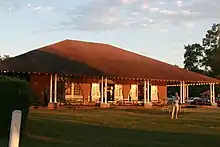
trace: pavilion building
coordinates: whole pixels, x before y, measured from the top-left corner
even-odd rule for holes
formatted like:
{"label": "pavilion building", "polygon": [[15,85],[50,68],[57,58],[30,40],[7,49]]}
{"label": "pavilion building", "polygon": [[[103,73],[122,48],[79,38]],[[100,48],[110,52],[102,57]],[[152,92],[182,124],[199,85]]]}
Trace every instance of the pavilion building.
{"label": "pavilion building", "polygon": [[181,98],[181,103],[184,103],[189,96],[188,91],[190,85],[210,85],[210,99],[212,104],[215,105],[215,85],[220,83],[219,80],[186,70],[157,60],[134,53],[106,44],[87,42],[72,40],[66,40],[37,49],[31,51],[5,60],[0,63],[0,69],[3,74],[27,74],[32,87],[40,99],[45,101],[45,91],[48,91],[48,105],[50,109],[60,101],[70,102],[79,101],[83,104],[94,103],[100,103],[102,107],[108,107],[110,103],[124,102],[142,103],[146,106],[150,106],[154,102],[159,102],[166,103],[167,97],[167,86],[180,86],[180,91],[178,91]]}

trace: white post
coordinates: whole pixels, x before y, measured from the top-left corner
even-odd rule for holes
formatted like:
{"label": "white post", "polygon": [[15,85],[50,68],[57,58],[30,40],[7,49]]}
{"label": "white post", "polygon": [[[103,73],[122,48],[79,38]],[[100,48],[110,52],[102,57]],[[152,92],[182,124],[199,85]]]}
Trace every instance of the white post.
{"label": "white post", "polygon": [[183,91],[183,96],[182,103],[185,103],[185,99],[186,93],[185,94],[186,91],[185,86],[185,82],[183,82],[183,87],[182,85]]}
{"label": "white post", "polygon": [[213,84],[213,93],[212,91],[213,95],[213,103],[215,103],[215,84]]}
{"label": "white post", "polygon": [[182,86],[183,85],[181,81],[180,88],[180,103],[182,103],[183,97],[183,93],[182,95],[183,91]]}
{"label": "white post", "polygon": [[105,103],[107,103],[107,76],[105,79]]}
{"label": "white post", "polygon": [[188,86],[187,90],[188,88],[188,92],[187,95],[189,99],[190,96],[189,92],[190,92],[189,88],[189,84]]}
{"label": "white post", "polygon": [[188,91],[187,88],[188,88],[186,84],[185,85],[185,103],[188,99],[187,92]]}
{"label": "white post", "polygon": [[187,101],[189,98],[189,87],[190,86],[186,85],[186,95]]}
{"label": "white post", "polygon": [[146,104],[147,100],[147,94],[146,91],[147,93],[146,88],[146,80],[144,80],[144,104]]}
{"label": "white post", "polygon": [[53,80],[53,75],[51,73],[50,78],[50,98],[49,103],[52,103],[52,96],[53,90],[52,92],[53,86],[53,82],[52,84]]}
{"label": "white post", "polygon": [[9,146],[10,147],[19,147],[20,133],[21,122],[22,112],[19,110],[14,110],[12,113],[11,126],[10,131]]}
{"label": "white post", "polygon": [[212,91],[213,89],[212,88],[212,84],[210,84],[210,102],[213,103]]}
{"label": "white post", "polygon": [[103,91],[104,85],[104,81],[102,76],[101,81],[101,103],[103,103],[104,95],[104,89]]}
{"label": "white post", "polygon": [[147,84],[147,103],[151,102],[150,101],[150,83],[148,79]]}
{"label": "white post", "polygon": [[57,74],[55,74],[54,87],[54,103],[57,103]]}
{"label": "white post", "polygon": [[187,88],[185,82],[183,82],[183,92],[184,90],[183,95],[183,103],[187,102],[186,101],[186,96],[187,98],[186,94],[187,95],[186,91],[187,93]]}

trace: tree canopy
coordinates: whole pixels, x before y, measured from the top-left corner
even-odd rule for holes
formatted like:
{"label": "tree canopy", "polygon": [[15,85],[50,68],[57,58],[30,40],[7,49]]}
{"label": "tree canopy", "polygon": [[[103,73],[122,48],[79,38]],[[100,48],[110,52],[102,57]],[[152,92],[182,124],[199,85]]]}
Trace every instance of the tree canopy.
{"label": "tree canopy", "polygon": [[197,43],[191,44],[184,46],[185,50],[184,57],[184,68],[188,70],[204,74],[217,78],[220,78],[220,24],[212,24],[214,25],[210,28],[212,29],[207,30],[205,37],[202,40],[202,44]]}
{"label": "tree canopy", "polygon": [[8,55],[2,55],[4,56],[0,56],[0,61],[2,61],[11,57]]}
{"label": "tree canopy", "polygon": [[[205,35],[202,39],[201,44],[200,43],[196,43],[190,44],[184,46],[185,51],[184,56],[184,68],[191,71],[207,75],[215,78],[219,78],[220,80],[220,24],[213,24],[213,26],[208,30],[207,31]],[[199,96],[200,92],[201,92],[210,88],[207,86],[203,87],[195,86],[190,90],[190,95],[197,96]],[[216,87],[216,92],[220,91],[220,87]]]}
{"label": "tree canopy", "polygon": [[191,71],[198,72],[202,72],[201,70],[202,62],[201,62],[203,58],[203,51],[204,49],[200,44],[196,43],[195,44],[184,46],[185,50],[184,57],[185,61],[184,59],[184,68]]}

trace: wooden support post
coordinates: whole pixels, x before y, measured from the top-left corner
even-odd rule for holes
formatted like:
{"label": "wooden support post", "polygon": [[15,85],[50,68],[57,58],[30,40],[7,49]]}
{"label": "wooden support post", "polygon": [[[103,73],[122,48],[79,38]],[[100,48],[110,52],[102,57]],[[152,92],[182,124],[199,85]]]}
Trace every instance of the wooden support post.
{"label": "wooden support post", "polygon": [[181,81],[180,86],[180,103],[184,102],[183,101],[183,90],[182,85],[183,85]]}
{"label": "wooden support post", "polygon": [[54,103],[57,103],[57,74],[55,74],[54,83]]}
{"label": "wooden support post", "polygon": [[210,85],[210,101],[212,105],[212,106],[217,107],[217,104],[215,100],[215,85],[216,84],[212,83]]}
{"label": "wooden support post", "polygon": [[105,79],[105,102],[103,103],[107,103],[107,76]]}
{"label": "wooden support post", "polygon": [[[102,78],[102,99],[101,97],[102,101],[100,107],[105,108],[109,108],[110,106],[110,105],[107,100],[107,85],[108,87],[107,82],[107,76],[105,79],[105,84],[104,86],[103,76]],[[104,98],[103,96],[104,94]]]}
{"label": "wooden support post", "polygon": [[52,103],[52,99],[53,89],[53,75],[51,73],[50,78],[50,98],[49,103]]}
{"label": "wooden support post", "polygon": [[189,97],[189,85],[186,85],[186,98],[188,101]]}
{"label": "wooden support post", "polygon": [[144,85],[144,93],[145,91],[144,96],[144,107],[147,108],[151,108],[152,106],[152,104],[150,102],[150,83],[148,79],[147,83],[145,80]]}
{"label": "wooden support post", "polygon": [[185,103],[186,95],[185,91],[186,92],[185,82],[184,81],[182,87],[183,91],[183,95],[182,98],[183,96],[182,103]]}
{"label": "wooden support post", "polygon": [[215,84],[212,84],[213,88],[212,86],[213,92],[212,91],[213,98],[213,103],[215,103]]}
{"label": "wooden support post", "polygon": [[103,103],[104,95],[104,88],[103,90],[104,86],[104,81],[102,76],[101,83],[101,103]]}
{"label": "wooden support post", "polygon": [[213,103],[213,96],[212,92],[213,88],[212,90],[212,84],[210,84],[210,102]]}
{"label": "wooden support post", "polygon": [[147,84],[147,103],[150,103],[150,83],[148,79]]}
{"label": "wooden support post", "polygon": [[144,104],[148,103],[147,102],[147,94],[146,91],[147,93],[146,89],[147,85],[146,83],[146,79],[144,82]]}

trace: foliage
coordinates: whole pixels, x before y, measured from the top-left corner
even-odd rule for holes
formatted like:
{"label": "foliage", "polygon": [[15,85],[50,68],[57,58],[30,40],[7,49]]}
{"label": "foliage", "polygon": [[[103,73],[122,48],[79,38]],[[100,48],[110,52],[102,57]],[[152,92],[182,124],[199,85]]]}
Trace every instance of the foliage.
{"label": "foliage", "polygon": [[10,58],[10,56],[8,55],[2,55],[4,56],[0,56],[0,61],[2,61]]}
{"label": "foliage", "polygon": [[[213,77],[218,78],[220,79],[220,24],[213,24],[212,28],[208,30],[207,31],[205,36],[202,41],[202,45],[198,44],[200,43],[195,43],[190,45],[184,46],[185,50],[184,57],[184,68],[191,71],[203,74],[209,76]],[[201,92],[210,88],[205,87],[201,88],[200,86],[196,86],[191,90],[192,95],[197,95]],[[220,89],[216,88],[217,92],[218,91]]]}
{"label": "foliage", "polygon": [[22,121],[21,130],[24,131],[25,122],[26,122],[28,115],[30,103],[30,101],[32,97],[32,90],[29,84],[25,81],[15,78],[0,76],[0,92],[1,100],[0,115],[1,115],[0,122],[0,136],[6,136],[9,132],[11,117],[12,111],[15,110],[22,110]]}
{"label": "foliage", "polygon": [[30,102],[32,107],[33,106],[38,107],[39,106],[43,106],[44,102],[39,98],[35,92],[32,92],[32,97]]}
{"label": "foliage", "polygon": [[209,85],[200,86],[202,85],[199,86],[195,85],[191,86],[189,86],[189,95],[192,97],[200,97],[201,96],[201,92],[203,92],[207,90],[209,90],[210,86],[209,88]]}
{"label": "foliage", "polygon": [[207,32],[205,36],[202,41],[202,45],[198,44],[200,43],[196,43],[189,45],[185,46],[184,63],[185,70],[186,69],[196,72],[208,75],[213,77],[220,78],[220,24],[213,24],[212,28],[209,30]]}
{"label": "foliage", "polygon": [[200,68],[202,66],[202,62],[201,62],[203,55],[204,48],[199,44],[197,43],[194,44],[185,46],[184,48],[185,48],[184,58],[185,58],[184,64],[184,68],[188,70],[200,73],[202,73],[202,72]]}
{"label": "foliage", "polygon": [[206,67],[204,68],[210,70],[212,76],[216,77],[220,76],[220,24],[213,24],[212,28],[211,29],[207,31],[205,38],[203,38],[203,46],[205,50],[204,51],[203,65]]}

